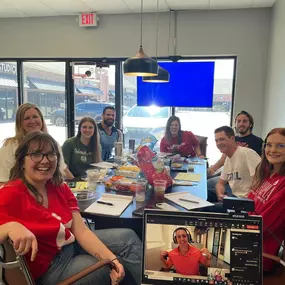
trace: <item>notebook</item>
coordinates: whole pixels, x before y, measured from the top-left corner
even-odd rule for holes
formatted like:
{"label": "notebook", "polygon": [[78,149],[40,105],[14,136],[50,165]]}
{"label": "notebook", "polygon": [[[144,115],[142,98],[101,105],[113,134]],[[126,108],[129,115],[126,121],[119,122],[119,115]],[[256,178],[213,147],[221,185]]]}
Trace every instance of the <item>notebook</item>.
{"label": "notebook", "polygon": [[[85,208],[85,212],[104,215],[113,216],[120,216],[132,201],[133,197],[131,196],[120,195],[114,194],[104,193],[98,200],[93,203],[86,209]],[[111,205],[98,203],[97,201],[100,201],[104,203],[109,203],[113,205]]]}
{"label": "notebook", "polygon": [[[173,193],[165,194],[165,198],[186,209],[189,210],[197,208],[212,206],[213,204],[198,197],[188,192],[177,192]],[[180,199],[184,199],[189,201],[184,201]]]}
{"label": "notebook", "polygon": [[178,174],[175,178],[175,180],[181,180],[186,181],[199,182],[201,177],[201,175],[200,174],[188,173],[178,173]]}

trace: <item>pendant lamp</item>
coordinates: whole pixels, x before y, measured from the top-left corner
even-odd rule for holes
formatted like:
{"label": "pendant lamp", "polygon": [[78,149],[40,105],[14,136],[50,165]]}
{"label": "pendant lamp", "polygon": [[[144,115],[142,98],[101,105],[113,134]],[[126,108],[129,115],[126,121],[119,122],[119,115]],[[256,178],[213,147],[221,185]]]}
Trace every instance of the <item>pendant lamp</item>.
{"label": "pendant lamp", "polygon": [[135,57],[128,58],[124,63],[124,73],[125,75],[136,76],[157,76],[158,74],[158,65],[157,61],[149,57],[144,53],[142,45],[142,28],[143,6],[143,0],[141,0],[141,31],[140,46],[139,50],[135,56]]}
{"label": "pendant lamp", "polygon": [[[143,82],[156,83],[165,83],[169,82],[170,78],[170,75],[168,71],[160,66],[159,65],[158,71],[158,75],[156,76],[145,76],[142,78]],[[159,0],[157,0],[157,11],[156,20],[157,24],[156,37],[156,59],[157,61],[158,45],[158,20],[159,14],[158,16],[159,10]]]}

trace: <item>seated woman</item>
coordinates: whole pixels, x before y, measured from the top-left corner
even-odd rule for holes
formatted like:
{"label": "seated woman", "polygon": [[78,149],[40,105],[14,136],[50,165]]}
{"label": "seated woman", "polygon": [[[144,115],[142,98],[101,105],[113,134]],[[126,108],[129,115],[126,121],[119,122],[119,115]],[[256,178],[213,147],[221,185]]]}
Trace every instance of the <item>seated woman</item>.
{"label": "seated woman", "polygon": [[[249,193],[248,198],[255,200],[255,212],[251,214],[261,215],[263,218],[263,252],[268,254],[277,255],[278,251],[285,236],[285,128],[275,128],[269,132],[265,140],[261,162],[257,167],[250,193]],[[264,271],[272,271],[274,266],[274,262],[268,258],[264,258],[263,263],[263,267]]]}
{"label": "seated woman", "polygon": [[182,131],[181,126],[180,119],[175,116],[170,116],[167,122],[166,128],[165,135],[162,139],[160,145],[160,151],[168,153],[178,153],[184,156],[195,156],[202,157],[200,148],[199,143],[197,139],[193,133],[189,131]]}
{"label": "seated woman", "polygon": [[209,251],[205,248],[201,250],[191,245],[193,242],[191,235],[187,228],[179,227],[173,233],[173,240],[175,244],[178,244],[178,247],[169,252],[165,251],[161,252],[160,258],[165,268],[170,269],[173,265],[177,273],[185,275],[200,275],[199,268],[199,263],[206,267],[210,266],[211,259],[211,255]]}
{"label": "seated woman", "polygon": [[[10,138],[6,139],[0,151],[0,186],[9,180],[9,176],[10,170],[13,166],[15,162],[14,156],[16,149],[25,137],[29,133],[37,131],[41,131],[47,133],[47,128],[42,114],[40,110],[36,105],[29,103],[25,103],[20,106],[17,110],[16,115],[15,136]],[[70,171],[68,169],[65,164],[62,155],[59,162],[60,164],[60,169],[64,174],[66,178],[70,179],[74,178]],[[59,150],[61,153],[61,149],[59,146]]]}
{"label": "seated woman", "polygon": [[98,130],[97,125],[93,119],[89,117],[83,117],[80,121],[78,128],[78,132],[76,136],[68,139],[65,141],[62,147],[63,154],[66,165],[67,165],[74,177],[79,177],[85,175],[88,168],[90,168],[90,164],[98,162],[101,160],[101,154],[99,138]]}
{"label": "seated woman", "polygon": [[[141,250],[141,242],[132,230],[124,229],[117,229],[96,231],[96,235],[90,231],[83,221],[75,197],[67,185],[63,183],[59,167],[60,156],[57,144],[51,136],[45,133],[33,132],[24,138],[17,149],[15,155],[16,162],[10,173],[10,181],[3,186],[0,192],[0,242],[9,237],[13,242],[14,249],[18,255],[26,255],[26,259],[32,275],[38,285],[54,285],[91,265],[100,259],[107,259],[114,262],[115,267],[110,273],[106,268],[102,268],[86,276],[80,280],[80,285],[95,284],[110,284],[110,277],[113,284],[118,284],[124,277],[124,265],[133,278],[136,284],[140,284]],[[108,243],[114,252],[107,248]]]}

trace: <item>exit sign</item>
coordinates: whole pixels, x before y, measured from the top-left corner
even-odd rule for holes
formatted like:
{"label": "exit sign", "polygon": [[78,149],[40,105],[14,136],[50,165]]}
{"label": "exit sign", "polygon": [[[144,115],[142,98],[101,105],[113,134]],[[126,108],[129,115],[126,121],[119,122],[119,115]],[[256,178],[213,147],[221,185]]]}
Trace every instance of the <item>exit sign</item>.
{"label": "exit sign", "polygon": [[97,26],[97,22],[96,13],[81,13],[79,16],[79,26],[82,27],[86,27]]}

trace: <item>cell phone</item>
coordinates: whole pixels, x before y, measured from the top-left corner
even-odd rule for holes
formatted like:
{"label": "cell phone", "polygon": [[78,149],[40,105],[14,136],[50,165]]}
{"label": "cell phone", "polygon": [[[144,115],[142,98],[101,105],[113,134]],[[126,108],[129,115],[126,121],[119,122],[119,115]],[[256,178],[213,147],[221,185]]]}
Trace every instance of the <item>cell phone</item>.
{"label": "cell phone", "polygon": [[132,212],[133,215],[142,217],[144,213],[144,209],[155,209],[155,206],[144,206],[142,207],[137,209]]}
{"label": "cell phone", "polygon": [[70,187],[68,188],[75,188],[76,186],[76,182],[69,182],[66,184]]}

